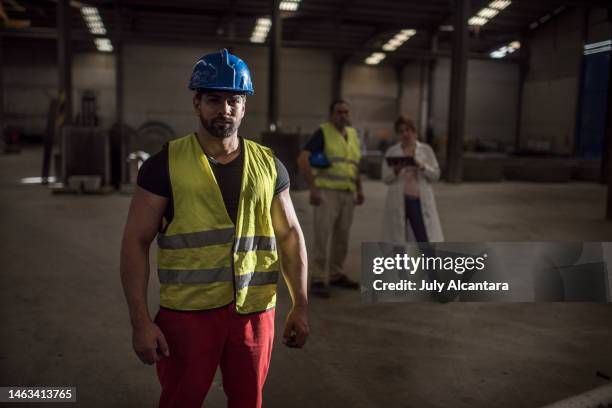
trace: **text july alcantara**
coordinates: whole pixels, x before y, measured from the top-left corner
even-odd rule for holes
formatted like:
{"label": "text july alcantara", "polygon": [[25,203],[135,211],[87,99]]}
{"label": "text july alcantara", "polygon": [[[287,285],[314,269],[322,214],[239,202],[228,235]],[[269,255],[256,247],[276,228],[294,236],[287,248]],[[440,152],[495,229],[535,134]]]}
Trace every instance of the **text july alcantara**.
{"label": "text july alcantara", "polygon": [[[485,270],[487,254],[475,257],[468,256],[462,257],[450,257],[428,256],[423,255],[415,257],[404,254],[397,254],[393,257],[377,257],[373,259],[372,272],[376,275],[380,275],[388,271],[404,271],[412,276],[419,271],[452,271],[458,275],[462,275],[466,272]],[[472,282],[464,282],[459,279],[452,279],[448,281],[429,280],[423,279],[419,282],[403,279],[393,282],[386,282],[381,279],[374,279],[372,288],[377,291],[434,291],[441,292],[445,290],[488,291],[508,291],[510,285],[506,282],[490,282],[486,281]]]}

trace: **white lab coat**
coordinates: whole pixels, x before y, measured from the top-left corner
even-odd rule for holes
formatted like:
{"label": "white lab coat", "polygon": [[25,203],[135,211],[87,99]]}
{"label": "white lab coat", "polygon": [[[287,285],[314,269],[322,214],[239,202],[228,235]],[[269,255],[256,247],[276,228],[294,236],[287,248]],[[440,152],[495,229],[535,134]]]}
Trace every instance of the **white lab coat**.
{"label": "white lab coat", "polygon": [[[403,172],[395,176],[393,169],[383,159],[382,170],[382,181],[388,185],[383,218],[382,242],[416,242],[410,224],[406,222],[405,213]],[[440,175],[440,169],[434,153],[431,147],[425,143],[417,141],[415,152],[415,159],[424,165],[424,169],[419,171],[418,184],[422,210],[427,236],[430,242],[440,242],[444,240],[434,196],[433,190],[430,183],[439,179]],[[387,150],[385,157],[392,156],[405,156],[400,143],[396,143]]]}

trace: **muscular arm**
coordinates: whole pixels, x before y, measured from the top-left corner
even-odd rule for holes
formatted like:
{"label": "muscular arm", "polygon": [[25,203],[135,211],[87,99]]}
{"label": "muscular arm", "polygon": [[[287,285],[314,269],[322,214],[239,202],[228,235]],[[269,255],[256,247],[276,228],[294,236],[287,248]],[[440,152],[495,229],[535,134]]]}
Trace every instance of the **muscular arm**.
{"label": "muscular arm", "polygon": [[307,258],[305,242],[289,193],[289,188],[274,196],[271,210],[272,220],[281,260],[283,276],[288,286],[293,303],[293,307],[288,316],[284,336],[284,342],[291,347],[302,347],[308,335],[307,306],[308,302],[307,295]]}
{"label": "muscular arm", "polygon": [[159,348],[165,355],[167,351],[167,346],[160,331],[153,323],[147,307],[147,292],[149,277],[149,247],[157,233],[159,224],[168,202],[167,198],[155,195],[137,186],[132,199],[124,231],[121,250],[120,269],[121,279],[130,314],[130,319],[133,329],[133,338],[134,348],[140,359],[144,362],[150,364],[159,359],[155,352]]}

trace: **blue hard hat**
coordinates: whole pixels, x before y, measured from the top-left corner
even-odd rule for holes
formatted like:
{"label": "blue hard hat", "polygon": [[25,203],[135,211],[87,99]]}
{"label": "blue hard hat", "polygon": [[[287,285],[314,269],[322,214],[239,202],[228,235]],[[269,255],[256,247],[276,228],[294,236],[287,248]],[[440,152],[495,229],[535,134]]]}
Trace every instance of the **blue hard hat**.
{"label": "blue hard hat", "polygon": [[214,90],[244,93],[250,95],[254,92],[249,69],[245,62],[238,57],[228,52],[226,48],[219,52],[205,55],[198,60],[194,66],[192,75],[188,86],[190,90]]}
{"label": "blue hard hat", "polygon": [[312,153],[309,158],[309,162],[311,167],[320,168],[327,168],[331,166],[331,162],[328,159],[324,152],[320,152]]}

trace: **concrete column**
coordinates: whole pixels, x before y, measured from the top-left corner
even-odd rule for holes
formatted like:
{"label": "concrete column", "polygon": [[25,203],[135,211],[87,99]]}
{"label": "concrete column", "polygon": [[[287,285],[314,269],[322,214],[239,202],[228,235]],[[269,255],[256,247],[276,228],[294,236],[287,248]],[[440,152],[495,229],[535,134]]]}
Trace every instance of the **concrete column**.
{"label": "concrete column", "polygon": [[272,25],[270,34],[269,51],[269,85],[268,108],[268,130],[273,132],[279,130],[279,107],[280,85],[280,55],[282,36],[282,22],[279,10],[279,0],[271,0],[271,5],[272,9],[271,14]]}
{"label": "concrete column", "polygon": [[0,146],[4,145],[4,131],[6,127],[4,111],[4,64],[3,41],[3,37],[4,36],[0,35],[0,137],[3,141],[0,141]]}
{"label": "concrete column", "polygon": [[[606,220],[612,220],[612,167],[610,164],[610,157],[612,157],[612,81],[609,80],[607,102],[606,123],[606,127],[604,135],[604,154],[607,158],[606,163],[604,168],[607,172],[608,193],[607,200]],[[612,8],[608,8],[608,22],[612,24]],[[612,61],[609,62],[609,79],[612,78]]]}
{"label": "concrete column", "polygon": [[116,96],[116,120],[119,125],[122,125],[124,121],[124,62],[123,43],[121,21],[121,1],[115,2],[114,15],[115,34],[114,38],[115,62],[116,88],[115,86]]}
{"label": "concrete column", "polygon": [[428,61],[428,73],[427,94],[428,94],[426,123],[424,127],[425,131],[424,138],[429,145],[433,144],[434,133],[433,118],[434,94],[435,82],[435,72],[438,60],[436,56],[439,50],[438,43],[438,34],[434,33],[431,37],[431,51],[434,56],[431,60]]}
{"label": "concrete column", "polygon": [[420,85],[419,122],[419,133],[421,140],[425,140],[427,133],[427,126],[428,122],[430,105],[429,102],[429,91],[430,93],[429,84],[430,80],[429,77],[431,73],[429,69],[429,60],[424,60],[419,62],[420,66]]}
{"label": "concrete column", "polygon": [[396,81],[397,85],[396,102],[396,111],[397,113],[396,118],[404,114],[403,109],[402,102],[404,90],[404,66],[398,65],[396,68]]}
{"label": "concrete column", "polygon": [[124,60],[123,37],[121,21],[122,7],[122,2],[119,0],[115,3],[114,12],[114,23],[115,33],[113,42],[115,54],[115,74],[116,122],[119,141],[119,155],[120,165],[119,163],[120,174],[119,179],[121,184],[125,184],[129,183],[129,165],[126,160],[128,153],[128,143],[127,136],[124,131],[125,96],[124,91]]}
{"label": "concrete column", "polygon": [[463,143],[465,128],[466,94],[467,70],[468,42],[468,26],[467,21],[469,17],[470,9],[470,0],[455,0],[453,42],[451,77],[451,85],[448,127],[447,157],[446,160],[446,180],[453,183],[458,183],[462,181],[462,165]]}
{"label": "concrete column", "polygon": [[73,114],[72,105],[72,61],[70,15],[70,9],[69,0],[57,0],[57,18],[58,40],[57,46],[58,54],[59,90],[60,115],[64,117],[60,124],[60,129],[63,124],[71,124]]}
{"label": "concrete column", "polygon": [[342,86],[343,72],[345,63],[343,62],[346,60],[339,58],[334,58],[334,65],[332,75],[332,83],[331,90],[332,88],[331,97],[331,101],[332,101],[342,98]]}
{"label": "concrete column", "polygon": [[530,45],[529,40],[525,37],[521,37],[521,52],[524,58],[520,63],[519,68],[519,90],[517,104],[517,118],[515,134],[515,142],[514,147],[516,152],[520,151],[522,147],[521,135],[523,102],[525,83],[529,71],[530,51]]}

